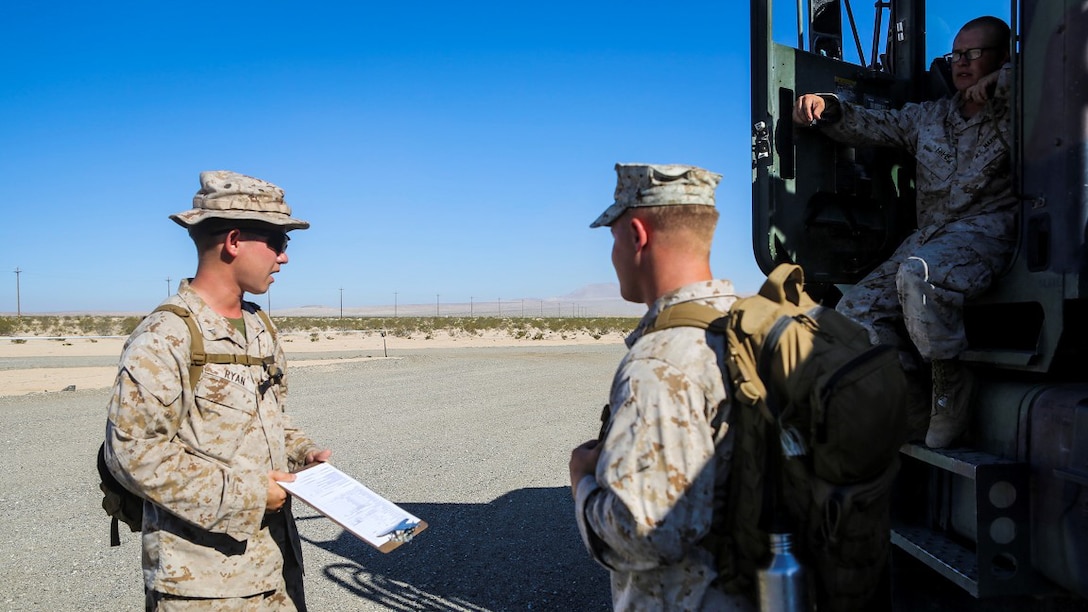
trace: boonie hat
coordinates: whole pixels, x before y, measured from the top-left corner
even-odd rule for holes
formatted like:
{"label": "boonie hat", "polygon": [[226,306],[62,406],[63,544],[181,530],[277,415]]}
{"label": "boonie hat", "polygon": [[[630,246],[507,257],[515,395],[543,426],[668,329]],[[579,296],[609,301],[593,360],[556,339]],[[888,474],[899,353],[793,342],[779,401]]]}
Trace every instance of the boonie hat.
{"label": "boonie hat", "polygon": [[610,225],[629,208],[675,205],[696,205],[715,206],[715,190],[722,176],[695,166],[675,164],[658,165],[654,164],[618,164],[614,167],[617,173],[617,185],[614,196],[614,202],[589,226],[593,228]]}
{"label": "boonie hat", "polygon": [[223,219],[239,221],[250,221],[277,226],[285,231],[308,228],[310,223],[291,217],[291,209],[284,200],[284,192],[280,187],[263,180],[230,171],[218,170],[201,172],[200,177],[201,188],[193,198],[193,208],[170,216],[177,224],[188,228],[209,219]]}

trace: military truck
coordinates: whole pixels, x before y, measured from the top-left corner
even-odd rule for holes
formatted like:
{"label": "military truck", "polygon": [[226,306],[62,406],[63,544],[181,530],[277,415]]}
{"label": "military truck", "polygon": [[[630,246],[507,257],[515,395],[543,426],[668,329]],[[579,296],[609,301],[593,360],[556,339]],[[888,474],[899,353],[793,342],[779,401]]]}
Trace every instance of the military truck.
{"label": "military truck", "polygon": [[969,349],[962,357],[978,377],[966,446],[936,451],[916,443],[903,446],[891,537],[894,546],[892,588],[897,609],[1088,609],[1088,326],[1088,41],[1088,10],[1083,0],[997,0],[988,3],[885,0],[852,7],[850,0],[751,0],[753,219],[754,256],[764,273],[786,260],[803,266],[810,291],[826,305],[834,305],[844,290],[885,259],[915,226],[912,157],[890,148],[849,148],[814,130],[793,126],[791,105],[801,93],[830,92],[872,108],[896,108],[904,103],[954,94],[945,54],[958,28],[971,18],[988,14],[1004,18],[1012,28],[1011,62],[1014,75],[1012,169],[1019,206],[1018,242],[1013,258],[990,291],[964,305]]}

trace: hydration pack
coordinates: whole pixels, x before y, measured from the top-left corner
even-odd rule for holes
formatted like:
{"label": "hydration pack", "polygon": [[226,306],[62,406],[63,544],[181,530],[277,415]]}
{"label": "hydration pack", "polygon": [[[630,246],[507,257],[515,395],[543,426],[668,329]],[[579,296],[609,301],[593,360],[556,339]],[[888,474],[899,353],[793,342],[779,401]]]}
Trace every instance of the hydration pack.
{"label": "hydration pack", "polygon": [[676,326],[691,326],[727,336],[724,375],[734,403],[728,425],[735,439],[725,517],[715,517],[715,528],[703,542],[716,556],[722,589],[754,597],[756,572],[770,560],[768,533],[786,526],[793,532],[797,555],[808,569],[813,597],[819,609],[854,610],[863,608],[876,594],[890,555],[889,508],[892,484],[898,469],[898,448],[907,440],[906,381],[894,346],[871,344],[866,329],[835,311],[817,304],[804,292],[802,268],[782,263],[771,273],[757,295],[738,300],[727,314],[691,301],[664,308],[647,333]]}

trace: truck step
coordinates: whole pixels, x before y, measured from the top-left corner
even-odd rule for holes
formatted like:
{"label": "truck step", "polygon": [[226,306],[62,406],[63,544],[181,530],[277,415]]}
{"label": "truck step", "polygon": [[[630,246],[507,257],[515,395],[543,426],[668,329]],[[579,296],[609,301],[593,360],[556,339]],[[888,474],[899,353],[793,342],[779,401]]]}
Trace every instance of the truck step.
{"label": "truck step", "polygon": [[981,471],[985,477],[987,472],[994,471],[1000,472],[1004,469],[1017,470],[1020,463],[991,454],[971,449],[932,449],[917,443],[909,443],[903,445],[900,450],[901,454],[935,467],[976,481]]}
{"label": "truck step", "polygon": [[892,532],[892,543],[933,569],[977,598],[1005,595],[1039,593],[1041,586],[1031,564],[1029,465],[971,449],[931,449],[918,444],[907,444],[900,449],[901,455],[968,481],[974,497],[975,545],[974,550],[952,539],[946,532],[924,525],[896,525]]}
{"label": "truck step", "polygon": [[891,543],[936,571],[950,581],[959,586],[975,597],[979,597],[978,565],[974,551],[958,544],[936,531],[922,527],[909,527],[900,525],[893,527],[891,534]]}

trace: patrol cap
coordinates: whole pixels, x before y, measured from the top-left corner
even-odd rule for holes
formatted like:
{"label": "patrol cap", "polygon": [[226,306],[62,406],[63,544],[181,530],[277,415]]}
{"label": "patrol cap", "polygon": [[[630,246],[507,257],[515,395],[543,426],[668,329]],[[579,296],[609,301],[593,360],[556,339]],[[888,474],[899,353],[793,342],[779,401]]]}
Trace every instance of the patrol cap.
{"label": "patrol cap", "polygon": [[275,226],[285,231],[308,228],[310,223],[291,217],[291,210],[284,199],[284,192],[280,187],[263,180],[230,171],[218,170],[200,172],[201,187],[194,197],[192,209],[171,215],[170,218],[183,227],[190,228],[208,219],[224,219],[234,221],[248,221]]}
{"label": "patrol cap", "polygon": [[618,164],[614,167],[617,173],[617,185],[614,196],[614,202],[589,226],[593,228],[610,225],[629,208],[674,205],[696,205],[715,206],[715,190],[722,176],[695,166],[675,164],[658,165],[652,164]]}

